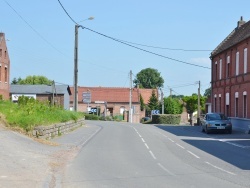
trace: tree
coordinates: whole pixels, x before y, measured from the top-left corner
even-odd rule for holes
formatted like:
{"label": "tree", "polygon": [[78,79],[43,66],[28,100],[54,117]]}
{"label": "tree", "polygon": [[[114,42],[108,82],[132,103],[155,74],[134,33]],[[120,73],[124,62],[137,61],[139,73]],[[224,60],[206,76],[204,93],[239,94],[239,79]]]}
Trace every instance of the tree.
{"label": "tree", "polygon": [[32,76],[28,76],[24,79],[21,79],[20,76],[17,80],[16,78],[13,79],[11,84],[15,84],[14,85],[16,84],[25,85],[41,85],[39,84],[46,85],[50,85],[52,82],[52,80],[50,80],[44,76],[38,76],[34,75]]}
{"label": "tree", "polygon": [[182,105],[179,100],[180,99],[168,97],[166,98],[164,98],[164,113],[167,114],[181,114],[182,112]]}
{"label": "tree", "polygon": [[211,87],[209,88],[207,88],[204,93],[204,95],[205,97],[209,97],[211,94]]}
{"label": "tree", "polygon": [[144,99],[143,98],[141,94],[140,95],[140,110],[143,111],[145,107]]}
{"label": "tree", "polygon": [[155,90],[153,90],[152,93],[152,95],[151,95],[149,100],[148,107],[151,112],[151,110],[155,110],[159,109],[159,102],[155,92]]}
{"label": "tree", "polygon": [[162,87],[164,82],[164,80],[161,76],[159,72],[155,69],[151,68],[147,68],[142,70],[138,73],[137,73],[136,77],[133,81],[136,87],[139,85],[140,88],[149,88],[154,89],[158,87]]}

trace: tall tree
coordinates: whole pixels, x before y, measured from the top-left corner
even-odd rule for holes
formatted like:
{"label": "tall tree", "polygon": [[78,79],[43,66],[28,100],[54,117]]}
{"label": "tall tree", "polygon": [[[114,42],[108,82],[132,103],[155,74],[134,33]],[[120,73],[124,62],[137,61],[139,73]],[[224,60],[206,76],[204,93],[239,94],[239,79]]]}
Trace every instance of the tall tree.
{"label": "tall tree", "polygon": [[166,98],[164,98],[164,113],[167,114],[181,114],[182,112],[182,105],[179,100],[180,99],[168,97]]}
{"label": "tall tree", "polygon": [[43,76],[38,76],[34,75],[32,76],[28,76],[24,79],[21,79],[20,76],[17,80],[16,78],[13,79],[11,84],[16,85],[14,84],[25,85],[41,85],[39,84],[46,85],[50,85],[52,82],[52,80],[49,80],[47,77]]}
{"label": "tall tree", "polygon": [[153,89],[152,94],[150,97],[148,105],[149,110],[158,110],[159,108],[159,102],[155,92],[155,89],[154,91]]}
{"label": "tall tree", "polygon": [[204,93],[204,95],[205,97],[209,97],[211,94],[211,87],[209,88],[207,88]]}
{"label": "tall tree", "polygon": [[133,81],[136,87],[137,86],[139,85],[140,88],[154,88],[154,89],[158,87],[162,87],[164,83],[164,79],[163,79],[158,71],[158,70],[151,68],[147,68],[142,70],[138,73],[137,73],[136,77]]}

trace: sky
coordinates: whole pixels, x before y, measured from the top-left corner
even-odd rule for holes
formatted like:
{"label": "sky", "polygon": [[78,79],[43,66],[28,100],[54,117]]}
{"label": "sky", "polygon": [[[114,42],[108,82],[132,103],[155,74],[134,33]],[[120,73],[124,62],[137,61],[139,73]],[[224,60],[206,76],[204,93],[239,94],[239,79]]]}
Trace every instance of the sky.
{"label": "sky", "polygon": [[[210,87],[211,75],[211,67],[210,54],[219,44],[236,26],[242,15],[245,22],[250,20],[250,0],[240,0],[236,2],[232,0],[211,0],[207,1],[193,0],[177,0],[173,1],[167,0],[119,0],[93,0],[89,1],[81,0],[24,0],[20,1],[14,0],[0,0],[0,32],[5,33],[11,64],[10,71],[10,79],[19,78],[23,79],[30,75],[41,75],[55,81],[57,85],[64,84],[73,86],[74,76],[74,59],[75,23],[81,24],[86,29],[78,28],[78,86],[99,87],[130,87],[129,71],[132,71],[134,80],[137,73],[146,68],[156,69],[164,79],[164,86],[162,90],[165,96],[169,96],[171,87],[173,95],[191,95],[198,92],[198,80],[201,84],[201,94],[204,94],[205,90]],[[127,41],[129,46],[111,39],[112,38]],[[86,20],[92,16],[94,20]]]}

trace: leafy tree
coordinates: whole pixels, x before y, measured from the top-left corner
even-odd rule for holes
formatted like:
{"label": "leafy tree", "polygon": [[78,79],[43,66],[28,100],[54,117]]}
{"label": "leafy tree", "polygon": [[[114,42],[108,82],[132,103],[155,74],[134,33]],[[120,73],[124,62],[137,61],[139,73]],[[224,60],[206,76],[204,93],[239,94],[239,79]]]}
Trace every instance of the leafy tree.
{"label": "leafy tree", "polygon": [[166,98],[164,98],[164,113],[167,114],[181,114],[182,112],[182,105],[179,100],[180,99],[168,97]]}
{"label": "leafy tree", "polygon": [[158,87],[162,87],[164,82],[164,80],[161,76],[159,72],[155,69],[151,68],[147,68],[142,70],[138,73],[137,73],[136,77],[133,81],[136,86],[140,85],[138,86],[141,88],[154,88],[154,89]]}
{"label": "leafy tree", "polygon": [[184,97],[184,95],[172,95],[172,98],[181,99],[185,98]]}
{"label": "leafy tree", "polygon": [[143,98],[141,94],[140,95],[140,110],[143,111],[145,107],[144,99]]}
{"label": "leafy tree", "polygon": [[211,87],[209,88],[207,88],[204,93],[204,96],[207,97],[211,95]]}
{"label": "leafy tree", "polygon": [[38,76],[34,75],[32,76],[28,76],[24,79],[21,79],[20,76],[17,80],[16,78],[13,79],[11,84],[15,84],[14,85],[16,84],[25,85],[41,85],[39,84],[46,85],[50,85],[52,82],[52,80],[50,80],[44,76]]}
{"label": "leafy tree", "polygon": [[148,107],[149,110],[155,110],[159,109],[159,102],[155,92],[155,89],[154,91],[153,89],[152,94],[149,100]]}

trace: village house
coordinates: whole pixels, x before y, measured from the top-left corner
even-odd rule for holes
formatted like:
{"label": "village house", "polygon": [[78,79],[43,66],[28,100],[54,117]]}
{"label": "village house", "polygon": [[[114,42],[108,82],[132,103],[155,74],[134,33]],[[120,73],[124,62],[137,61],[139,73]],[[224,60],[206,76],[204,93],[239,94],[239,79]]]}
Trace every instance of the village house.
{"label": "village house", "polygon": [[[78,111],[89,113],[92,109],[100,109],[100,114],[97,115],[119,116],[124,120],[128,121],[128,116],[130,97],[130,88],[106,87],[78,87]],[[140,105],[140,94],[143,99],[145,104],[147,104],[152,93],[153,89],[146,89],[132,88],[132,95],[131,99],[132,111],[132,123],[139,123],[141,118],[145,116],[145,109],[141,112]],[[74,94],[71,95],[70,100],[71,107],[73,110],[73,98]],[[155,89],[157,97],[158,97],[158,93]],[[74,91],[73,86],[70,90]]]}
{"label": "village house", "polygon": [[71,91],[69,86],[67,85],[49,85],[10,85],[10,97],[13,103],[14,102],[18,102],[18,98],[21,96],[25,96],[31,98],[31,97],[40,101],[45,101],[43,102],[49,101],[51,105],[52,104],[59,106],[66,110],[70,110],[70,99]]}
{"label": "village house", "polygon": [[245,126],[249,124],[250,114],[250,65],[249,67],[250,59],[249,49],[250,35],[250,21],[246,22],[242,18],[237,22],[237,27],[215,48],[211,54],[211,60],[212,66],[211,79],[212,92],[211,94],[212,112],[220,112],[224,113],[232,119],[233,125],[238,126]]}
{"label": "village house", "polygon": [[0,94],[5,100],[9,99],[9,88],[10,82],[9,78],[10,72],[10,61],[7,47],[6,43],[5,34],[0,32]]}

